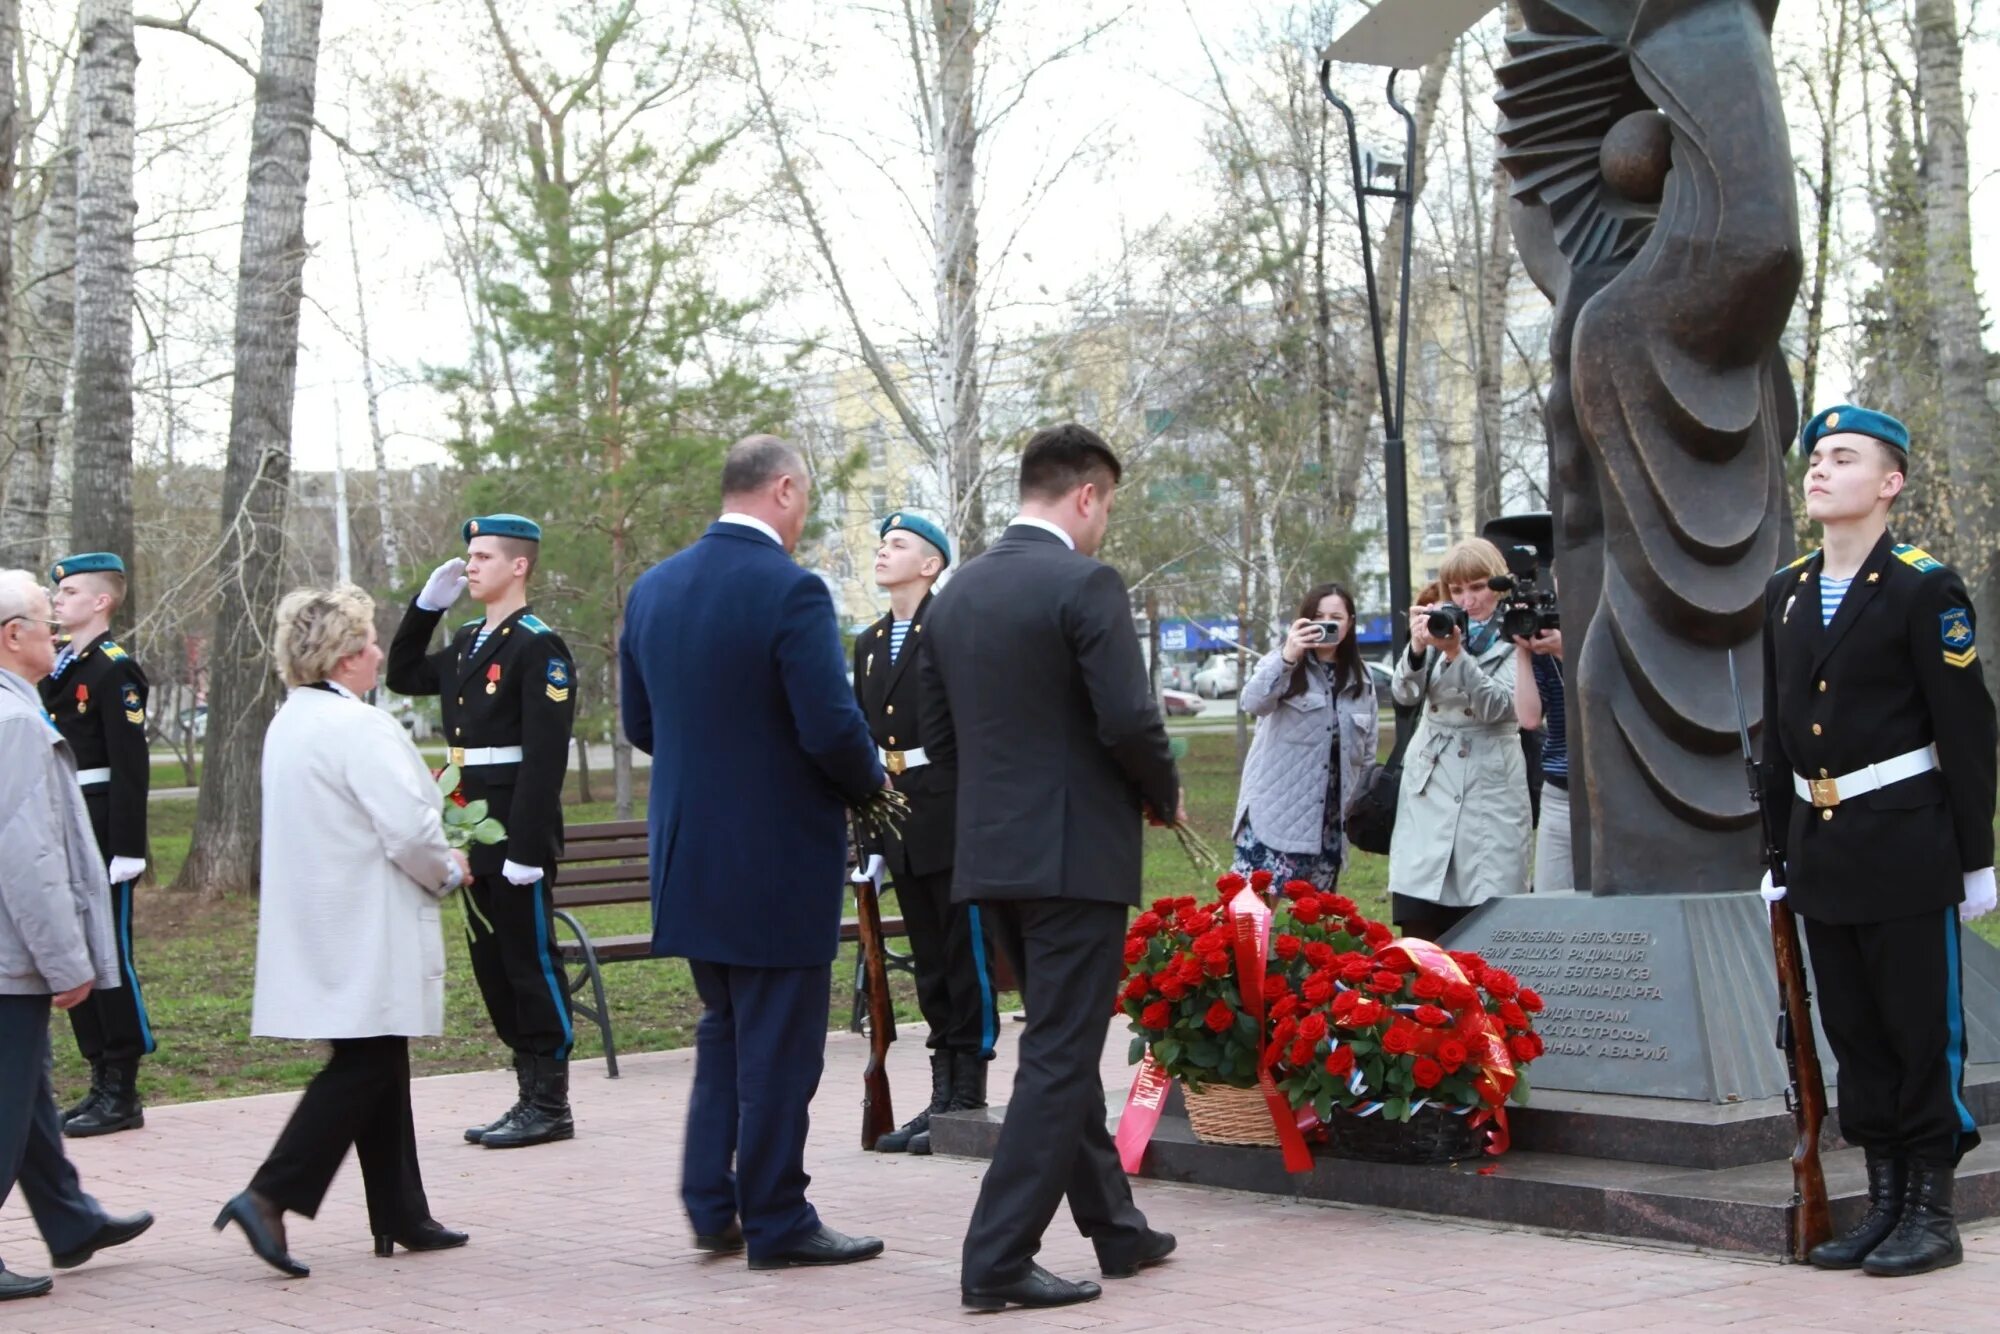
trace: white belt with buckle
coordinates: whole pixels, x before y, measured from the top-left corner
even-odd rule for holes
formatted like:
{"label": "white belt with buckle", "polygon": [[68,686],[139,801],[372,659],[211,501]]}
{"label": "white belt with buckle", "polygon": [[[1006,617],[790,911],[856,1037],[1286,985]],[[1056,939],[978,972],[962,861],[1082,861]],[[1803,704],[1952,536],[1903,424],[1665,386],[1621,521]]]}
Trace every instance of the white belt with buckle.
{"label": "white belt with buckle", "polygon": [[107,784],[111,781],[112,773],[111,769],[107,767],[79,770],[77,774],[77,781],[80,786],[92,786],[102,784]]}
{"label": "white belt with buckle", "polygon": [[1796,795],[1816,808],[1831,808],[1846,800],[1861,796],[1938,768],[1939,762],[1935,744],[1829,779],[1808,779],[1794,773],[1794,787]]}
{"label": "white belt with buckle", "polygon": [[880,750],[879,755],[882,763],[887,772],[892,775],[897,775],[911,769],[927,765],[930,761],[924,748],[919,747],[902,751]]}
{"label": "white belt with buckle", "polygon": [[519,763],[523,758],[523,749],[520,745],[502,747],[472,748],[453,747],[448,750],[449,761],[458,767],[495,765]]}

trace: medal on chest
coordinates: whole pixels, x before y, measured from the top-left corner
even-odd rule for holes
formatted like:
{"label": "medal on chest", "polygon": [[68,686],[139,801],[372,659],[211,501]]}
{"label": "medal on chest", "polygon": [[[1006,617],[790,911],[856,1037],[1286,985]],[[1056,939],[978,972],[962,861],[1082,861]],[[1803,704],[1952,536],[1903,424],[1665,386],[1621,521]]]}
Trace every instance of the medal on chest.
{"label": "medal on chest", "polygon": [[89,699],[88,685],[79,684],[76,690],[76,712],[81,714],[87,711]]}
{"label": "medal on chest", "polygon": [[486,693],[490,695],[497,693],[499,681],[501,677],[501,666],[497,662],[489,665],[486,676],[487,681]]}

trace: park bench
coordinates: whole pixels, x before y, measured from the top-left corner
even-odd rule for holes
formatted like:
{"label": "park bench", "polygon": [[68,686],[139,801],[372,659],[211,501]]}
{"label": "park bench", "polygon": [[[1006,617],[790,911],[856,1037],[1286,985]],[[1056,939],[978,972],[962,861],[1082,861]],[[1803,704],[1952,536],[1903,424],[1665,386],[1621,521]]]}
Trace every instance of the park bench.
{"label": "park bench", "polygon": [[[616,1050],[602,977],[604,965],[651,957],[652,933],[593,937],[577,917],[574,910],[610,905],[651,904],[651,886],[647,824],[643,819],[578,825],[568,829],[553,898],[556,920],[574,939],[558,939],[558,950],[565,967],[564,985],[571,1011],[593,1022],[601,1033],[609,1077],[618,1078]],[[861,966],[858,921],[850,917],[841,923],[840,941],[854,943],[857,952],[850,1027],[860,1032],[866,1008],[865,969]],[[885,949],[888,967],[914,975],[908,954]],[[884,938],[904,937],[906,931],[901,917],[883,917]]]}

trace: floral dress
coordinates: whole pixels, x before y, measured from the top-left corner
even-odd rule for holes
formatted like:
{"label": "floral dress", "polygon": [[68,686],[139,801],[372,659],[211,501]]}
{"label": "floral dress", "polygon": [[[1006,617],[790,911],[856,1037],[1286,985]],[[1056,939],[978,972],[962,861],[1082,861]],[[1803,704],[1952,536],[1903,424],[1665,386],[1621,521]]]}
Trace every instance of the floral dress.
{"label": "floral dress", "polygon": [[[1335,889],[1342,866],[1342,800],[1339,726],[1334,728],[1327,770],[1327,788],[1321,838],[1322,852],[1315,854],[1281,852],[1267,846],[1257,838],[1247,811],[1237,829],[1233,870],[1246,876],[1259,869],[1271,872],[1276,886],[1295,879],[1308,881],[1323,892]],[[1331,664],[1322,666],[1331,675]]]}

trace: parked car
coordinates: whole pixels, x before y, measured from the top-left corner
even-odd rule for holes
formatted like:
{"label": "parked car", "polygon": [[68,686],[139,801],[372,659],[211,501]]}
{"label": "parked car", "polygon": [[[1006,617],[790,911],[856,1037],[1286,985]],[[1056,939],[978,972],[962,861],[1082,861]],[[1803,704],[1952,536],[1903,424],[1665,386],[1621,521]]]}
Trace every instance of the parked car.
{"label": "parked car", "polygon": [[1186,692],[1193,690],[1193,666],[1189,663],[1163,659],[1160,664],[1159,681],[1163,688]]}
{"label": "parked car", "polygon": [[1207,702],[1198,694],[1182,690],[1168,688],[1162,690],[1162,701],[1163,713],[1168,717],[1193,716],[1202,712]]}
{"label": "parked car", "polygon": [[1197,693],[1208,700],[1237,695],[1240,688],[1238,661],[1236,654],[1215,654],[1210,656],[1193,676],[1192,683]]}

